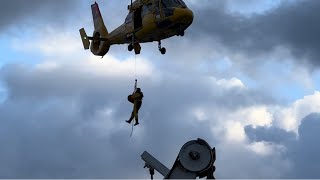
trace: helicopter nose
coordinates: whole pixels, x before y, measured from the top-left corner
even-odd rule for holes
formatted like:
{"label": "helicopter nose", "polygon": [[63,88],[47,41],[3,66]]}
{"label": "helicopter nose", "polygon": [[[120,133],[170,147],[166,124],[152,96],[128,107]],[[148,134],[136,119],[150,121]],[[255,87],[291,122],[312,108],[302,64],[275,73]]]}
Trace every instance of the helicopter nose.
{"label": "helicopter nose", "polygon": [[179,23],[187,25],[191,25],[191,24],[193,21],[194,16],[192,11],[190,9],[184,8],[175,8],[174,13],[174,18],[176,23]]}

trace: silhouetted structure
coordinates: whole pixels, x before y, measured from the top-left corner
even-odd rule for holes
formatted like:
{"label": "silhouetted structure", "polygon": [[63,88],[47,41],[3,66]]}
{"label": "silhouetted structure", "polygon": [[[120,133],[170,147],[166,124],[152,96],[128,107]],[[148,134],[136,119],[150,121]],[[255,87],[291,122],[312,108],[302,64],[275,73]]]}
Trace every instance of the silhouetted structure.
{"label": "silhouetted structure", "polygon": [[165,179],[193,179],[207,177],[207,179],[215,179],[213,173],[215,169],[214,163],[216,159],[215,148],[211,149],[210,145],[204,140],[198,138],[197,140],[193,140],[188,142],[183,145],[173,166],[170,170],[146,151],[144,151],[141,157],[145,162],[145,167],[149,168],[149,172],[153,180],[154,170],[156,170],[163,175]]}

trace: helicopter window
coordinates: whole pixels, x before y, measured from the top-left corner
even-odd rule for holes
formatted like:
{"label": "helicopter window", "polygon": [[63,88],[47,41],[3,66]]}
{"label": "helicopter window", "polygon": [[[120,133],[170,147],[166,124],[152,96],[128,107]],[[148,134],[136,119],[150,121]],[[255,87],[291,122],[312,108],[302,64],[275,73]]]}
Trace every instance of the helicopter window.
{"label": "helicopter window", "polygon": [[125,23],[129,23],[132,22],[132,13],[129,13],[127,17],[126,18]]}
{"label": "helicopter window", "polygon": [[166,7],[176,7],[177,5],[177,3],[173,0],[163,0],[161,1],[165,8]]}
{"label": "helicopter window", "polygon": [[142,16],[144,16],[149,13],[150,13],[152,8],[151,9],[151,5],[143,5],[142,8]]}
{"label": "helicopter window", "polygon": [[186,4],[182,1],[184,0],[176,0],[180,5],[181,3],[181,7],[186,8],[187,8]]}

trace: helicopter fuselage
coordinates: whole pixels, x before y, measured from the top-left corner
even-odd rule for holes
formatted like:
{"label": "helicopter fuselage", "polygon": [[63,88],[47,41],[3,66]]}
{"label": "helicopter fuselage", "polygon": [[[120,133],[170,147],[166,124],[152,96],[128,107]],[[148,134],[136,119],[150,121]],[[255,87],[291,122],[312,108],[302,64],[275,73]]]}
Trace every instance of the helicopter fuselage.
{"label": "helicopter fuselage", "polygon": [[79,30],[85,50],[90,48],[92,53],[99,56],[103,56],[108,52],[111,45],[118,44],[129,44],[127,49],[131,52],[134,48],[136,54],[139,54],[141,49],[140,43],[158,41],[158,45],[159,51],[165,55],[166,49],[161,46],[161,40],[177,35],[178,36],[184,36],[185,30],[193,23],[193,13],[182,0],[136,0],[128,6],[129,12],[124,23],[114,30],[109,33],[105,25],[97,3],[91,5],[94,27],[93,37],[88,37],[83,27]]}
{"label": "helicopter fuselage", "polygon": [[160,7],[165,5],[162,1],[154,2],[161,5],[150,4],[143,4],[139,7],[135,9],[130,11],[126,18],[125,22],[120,26],[109,34],[107,38],[110,40],[110,44],[119,44],[142,43],[149,42],[158,41],[177,35],[183,36],[185,31],[191,24],[193,20],[193,12],[184,5],[180,4],[176,4],[176,7]]}

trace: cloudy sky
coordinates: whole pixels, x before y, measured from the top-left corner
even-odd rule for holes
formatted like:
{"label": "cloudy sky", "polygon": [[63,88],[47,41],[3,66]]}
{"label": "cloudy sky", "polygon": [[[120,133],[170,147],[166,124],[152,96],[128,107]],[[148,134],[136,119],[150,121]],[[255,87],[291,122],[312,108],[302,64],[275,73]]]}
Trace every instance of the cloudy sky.
{"label": "cloudy sky", "polygon": [[[135,70],[135,55],[124,45],[112,46],[108,54],[102,59],[83,49],[78,30],[84,26],[89,34],[93,31],[90,5],[94,0],[70,0],[66,1],[36,0],[1,1],[0,12],[0,158],[0,178],[150,178],[139,155],[146,150],[171,169],[182,145],[191,139],[204,138],[217,152],[215,177],[220,178],[320,178],[320,146],[318,142],[320,123],[320,23],[320,0],[186,0],[186,4],[193,10],[196,19],[183,37],[174,37],[161,42],[168,50],[164,56],[159,53],[156,43],[143,44],[141,54],[136,57],[138,82],[145,96],[140,113],[140,125],[134,128],[133,135],[130,139],[131,126],[124,122],[129,116],[132,108],[125,98],[133,90]],[[121,24],[126,16],[129,0],[97,0],[109,32]],[[163,178],[157,172],[155,178]]]}

